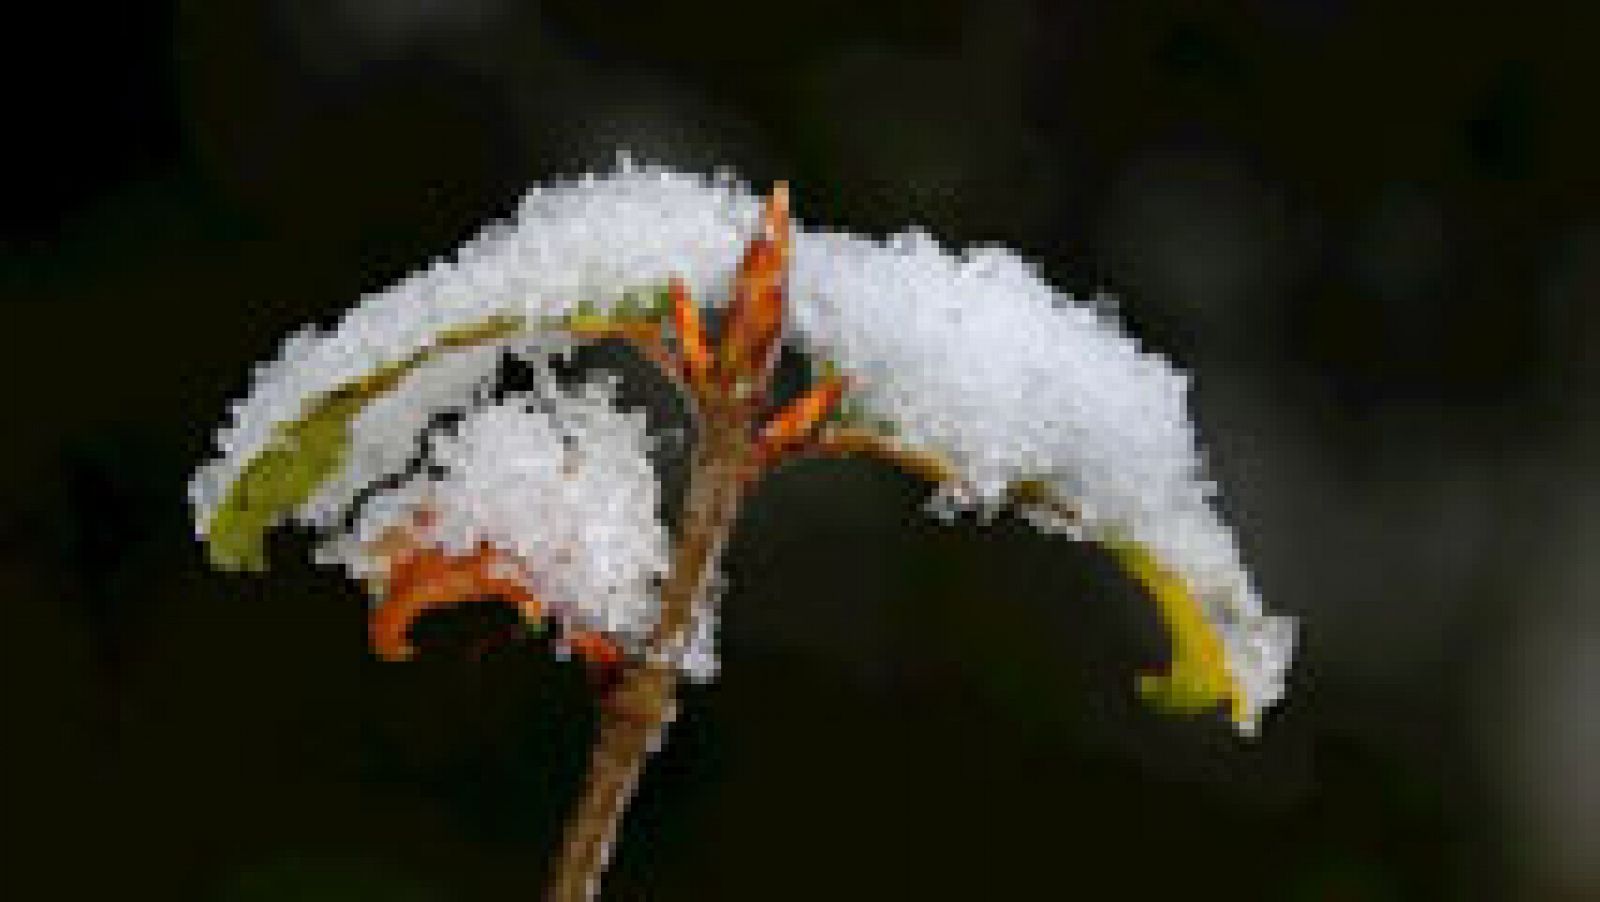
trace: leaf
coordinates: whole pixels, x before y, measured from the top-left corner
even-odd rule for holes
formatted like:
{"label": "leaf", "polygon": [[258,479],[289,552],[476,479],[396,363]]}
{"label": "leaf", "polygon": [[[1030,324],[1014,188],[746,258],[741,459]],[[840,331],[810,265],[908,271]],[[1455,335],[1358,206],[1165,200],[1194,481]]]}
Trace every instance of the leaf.
{"label": "leaf", "polygon": [[672,294],[668,286],[663,285],[648,292],[643,316],[647,319],[653,321],[660,320],[669,315],[672,309],[673,301]]}
{"label": "leaf", "polygon": [[642,318],[643,310],[642,305],[636,294],[631,292],[625,294],[613,307],[610,314],[615,320],[636,320]]}
{"label": "leaf", "polygon": [[264,538],[267,531],[308,498],[342,465],[350,444],[349,424],[372,400],[393,389],[408,374],[443,351],[476,345],[521,330],[523,321],[515,317],[495,317],[478,324],[444,333],[432,344],[408,357],[335,389],[307,403],[301,419],[280,425],[274,438],[245,467],[206,528],[207,549],[212,564],[222,570],[265,570]]}
{"label": "leaf", "polygon": [[208,550],[212,564],[222,570],[265,570],[264,535],[286,512],[304,501],[341,464],[349,444],[347,424],[360,407],[347,402],[320,405],[316,411],[299,421],[280,429],[279,435],[245,469],[234,484],[225,503],[216,512],[207,529]]}
{"label": "leaf", "polygon": [[[1124,536],[1112,534],[1099,537],[1100,541],[1126,573],[1136,580],[1155,604],[1170,641],[1171,659],[1165,673],[1141,674],[1136,683],[1137,692],[1145,700],[1173,714],[1198,714],[1227,703],[1234,721],[1242,723],[1248,716],[1247,702],[1231,670],[1224,641],[1186,580],[1161,562],[1153,550]],[[1072,505],[1057,498],[1047,478],[1018,479],[1007,488],[1010,502],[1021,507],[1048,511],[1067,520],[1077,520],[1079,515]]]}
{"label": "leaf", "polygon": [[631,327],[658,323],[668,315],[672,307],[672,300],[667,285],[627,292],[608,308],[604,309],[593,301],[587,299],[577,302],[568,313],[551,317],[545,320],[545,326],[595,334],[621,334]]}
{"label": "leaf", "polygon": [[1138,693],[1152,703],[1175,713],[1199,713],[1228,702],[1235,720],[1244,715],[1242,694],[1228,666],[1226,651],[1220,635],[1205,615],[1199,601],[1182,578],[1159,562],[1153,552],[1143,545],[1124,539],[1113,539],[1105,543],[1121,566],[1144,587],[1157,606],[1171,639],[1172,659],[1166,673],[1140,675],[1137,685]]}
{"label": "leaf", "polygon": [[414,652],[409,640],[410,627],[419,618],[431,610],[468,603],[492,601],[509,603],[527,622],[536,624],[542,618],[543,605],[518,579],[496,572],[509,563],[505,551],[482,541],[470,554],[454,554],[435,547],[413,547],[392,564],[384,598],[373,608],[369,622],[369,640],[374,651],[385,660],[396,661],[410,658]]}

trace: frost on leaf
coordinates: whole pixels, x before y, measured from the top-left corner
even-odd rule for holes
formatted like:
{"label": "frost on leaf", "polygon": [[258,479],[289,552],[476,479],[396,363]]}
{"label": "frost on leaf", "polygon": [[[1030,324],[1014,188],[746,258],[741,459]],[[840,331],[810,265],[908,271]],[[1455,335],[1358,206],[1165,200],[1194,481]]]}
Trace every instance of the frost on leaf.
{"label": "frost on leaf", "polygon": [[[729,176],[706,177],[623,161],[614,172],[535,186],[509,222],[489,227],[447,259],[365,298],[332,332],[294,338],[262,373],[219,440],[223,458],[203,469],[192,488],[198,520],[219,566],[261,566],[261,534],[286,513],[338,532],[348,504],[378,476],[394,476],[395,452],[377,440],[413,442],[416,418],[386,417],[378,398],[402,396],[401,376],[445,376],[416,371],[444,334],[501,317],[582,340],[616,339],[629,343],[695,401],[690,409],[729,420],[760,410],[779,343],[800,350],[819,365],[816,385],[748,436],[756,471],[808,453],[861,454],[883,458],[935,484],[937,510],[1012,508],[1045,531],[1104,543],[1155,604],[1171,636],[1172,665],[1140,681],[1141,692],[1173,709],[1196,710],[1226,705],[1240,730],[1252,731],[1262,711],[1281,697],[1294,641],[1293,619],[1266,613],[1231,532],[1218,513],[1188,403],[1189,376],[1132,337],[1101,298],[1072,298],[1048,283],[1027,260],[1002,247],[948,248],[920,229],[876,239],[792,221],[781,187],[765,203]],[[603,597],[587,613],[618,609]]]}
{"label": "frost on leaf", "polygon": [[489,341],[515,332],[521,324],[513,319],[494,319],[477,326],[443,333],[435,344],[405,359],[347,384],[307,404],[302,418],[278,425],[274,438],[243,468],[205,528],[208,549],[213,565],[226,570],[265,570],[264,535],[288,513],[306,501],[340,467],[350,446],[350,423],[375,399],[394,388],[403,378],[441,353]]}

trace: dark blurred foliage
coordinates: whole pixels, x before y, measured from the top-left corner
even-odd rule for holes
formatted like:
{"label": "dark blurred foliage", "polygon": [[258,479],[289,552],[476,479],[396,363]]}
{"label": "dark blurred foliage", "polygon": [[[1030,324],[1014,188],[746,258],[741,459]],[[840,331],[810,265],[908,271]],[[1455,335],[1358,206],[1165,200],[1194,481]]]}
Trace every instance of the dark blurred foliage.
{"label": "dark blurred foliage", "polygon": [[801,218],[877,233],[921,222],[952,243],[1007,242],[1070,289],[1111,292],[1138,335],[1194,371],[1196,407],[1228,505],[1270,604],[1306,618],[1291,695],[1252,742],[1215,720],[1167,720],[1131,700],[1132,676],[1164,655],[1153,613],[1095,550],[1037,536],[1013,520],[941,526],[917,513],[924,486],[863,464],[809,462],[777,476],[753,502],[729,551],[723,679],[693,690],[630,815],[607,892],[614,899],[1151,898],[1363,900],[1600,898],[1597,459],[1600,222],[1590,13],[1580,4],[1450,4],[1299,0],[1155,4],[817,0],[771,7],[703,0],[650,4],[492,0],[194,0],[190,3],[31,4],[10,14],[4,288],[10,418],[0,524],[7,899],[533,899],[582,768],[591,717],[581,676],[528,639],[472,650],[510,624],[505,612],[444,613],[424,624],[420,661],[383,667],[366,654],[360,589],[306,561],[306,535],[279,536],[266,578],[211,573],[191,536],[183,485],[250,371],[298,323],[332,321],[359,296],[443,254],[541,178],[607,165],[620,145],[652,160],[794,182]]}

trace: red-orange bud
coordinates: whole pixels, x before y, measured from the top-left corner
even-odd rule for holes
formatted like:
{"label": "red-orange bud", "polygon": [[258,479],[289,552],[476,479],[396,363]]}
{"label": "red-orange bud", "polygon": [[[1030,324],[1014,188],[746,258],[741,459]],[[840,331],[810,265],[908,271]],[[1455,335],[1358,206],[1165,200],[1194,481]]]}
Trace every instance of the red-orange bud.
{"label": "red-orange bud", "polygon": [[693,387],[701,386],[710,367],[710,354],[703,325],[695,302],[682,282],[675,277],[669,281],[668,288],[671,305],[672,322],[679,341],[679,355],[685,380]]}
{"label": "red-orange bud", "polygon": [[844,378],[837,375],[830,375],[814,385],[805,393],[793,400],[767,422],[758,439],[757,451],[758,459],[764,464],[773,462],[804,440],[840,401],[846,386]]}
{"label": "red-orange bud", "polygon": [[718,359],[724,386],[744,382],[762,389],[769,373],[781,327],[784,310],[784,286],[789,254],[789,205],[787,184],[779,181],[768,196],[763,216],[763,234],[750,241],[737,273],[720,344]]}

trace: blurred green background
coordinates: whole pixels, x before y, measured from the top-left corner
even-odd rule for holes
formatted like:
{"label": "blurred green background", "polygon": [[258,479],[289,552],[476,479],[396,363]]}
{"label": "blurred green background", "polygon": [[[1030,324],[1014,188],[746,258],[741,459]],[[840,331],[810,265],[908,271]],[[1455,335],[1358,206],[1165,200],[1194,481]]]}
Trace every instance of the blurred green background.
{"label": "blurred green background", "polygon": [[1018,522],[937,524],[917,509],[927,487],[873,465],[809,462],[779,474],[753,500],[728,551],[722,680],[693,690],[627,819],[607,899],[1214,898],[1275,900],[1600,899],[1600,597],[1599,216],[1591,13],[1580,5],[1248,0],[1236,3],[874,2],[616,4],[498,0],[133,1],[102,7],[41,3],[12,17],[3,291],[10,426],[0,490],[4,889],[9,899],[452,900],[535,898],[583,764],[591,718],[580,673],[521,643],[469,654],[509,613],[442,613],[424,625],[421,660],[387,667],[366,653],[361,590],[308,560],[305,534],[278,536],[265,578],[211,573],[192,537],[183,485],[255,364],[302,322],[331,323],[360,296],[447,252],[539,179],[608,165],[620,146],[647,160],[793,182],[800,218],[878,234],[918,222],[952,243],[1006,242],[1066,288],[1112,292],[1135,333],[1195,372],[1195,410],[1248,558],[1272,607],[1305,618],[1290,694],[1257,741],[1237,739],[1220,719],[1168,720],[1132,699],[1133,675],[1165,655],[1154,613],[1096,550],[1033,534]]}

